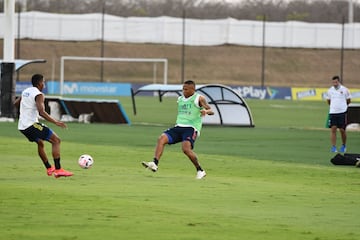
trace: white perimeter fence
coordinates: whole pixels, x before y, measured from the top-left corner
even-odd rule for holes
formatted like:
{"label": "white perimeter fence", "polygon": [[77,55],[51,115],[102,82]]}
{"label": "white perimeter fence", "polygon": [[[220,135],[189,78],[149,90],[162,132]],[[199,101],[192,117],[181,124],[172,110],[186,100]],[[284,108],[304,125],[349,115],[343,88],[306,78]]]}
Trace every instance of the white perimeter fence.
{"label": "white perimeter fence", "polygon": [[[292,21],[286,22],[267,22],[238,20],[230,18],[217,20],[207,20],[185,19],[185,31],[183,31],[183,19],[179,18],[165,17],[148,18],[144,17],[130,17],[126,18],[109,15],[104,15],[104,34],[102,39],[102,21],[103,17],[101,13],[91,14],[56,14],[40,12],[23,12],[15,17],[15,27],[19,26],[17,22],[20,18],[20,29],[15,29],[16,37],[21,38],[47,40],[74,41],[90,41],[103,39],[106,41],[136,43],[177,44],[183,44],[183,38],[186,45],[199,46],[207,46],[227,44],[254,46],[262,46],[265,42],[265,46],[274,47],[303,48],[333,48],[360,49],[360,23],[342,24],[309,23]],[[0,12],[0,38],[4,37],[4,14]]]}

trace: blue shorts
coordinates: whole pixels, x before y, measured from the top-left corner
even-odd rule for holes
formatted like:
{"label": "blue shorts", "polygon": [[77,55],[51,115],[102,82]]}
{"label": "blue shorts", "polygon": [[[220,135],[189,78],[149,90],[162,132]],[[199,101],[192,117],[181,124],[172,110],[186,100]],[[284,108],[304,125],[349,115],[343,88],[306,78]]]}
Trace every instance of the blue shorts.
{"label": "blue shorts", "polygon": [[346,129],[347,119],[347,115],[345,111],[345,113],[331,114],[329,116],[329,128],[331,128],[331,126],[336,126],[338,128]]}
{"label": "blue shorts", "polygon": [[20,130],[28,139],[31,142],[38,142],[40,139],[43,140],[49,141],[50,138],[53,133],[53,131],[45,125],[41,123],[34,123],[34,124],[24,130]]}
{"label": "blue shorts", "polygon": [[198,134],[196,130],[194,128],[190,127],[185,127],[175,126],[175,127],[167,129],[167,130],[163,132],[167,135],[169,141],[168,144],[174,144],[185,141],[189,141],[191,143],[191,147],[192,149],[194,148],[194,144]]}

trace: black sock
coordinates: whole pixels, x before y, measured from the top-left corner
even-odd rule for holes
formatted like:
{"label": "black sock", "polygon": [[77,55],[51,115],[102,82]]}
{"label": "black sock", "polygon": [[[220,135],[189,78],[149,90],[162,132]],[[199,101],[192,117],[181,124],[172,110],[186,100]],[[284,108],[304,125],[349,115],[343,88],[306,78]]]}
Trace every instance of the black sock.
{"label": "black sock", "polygon": [[46,162],[44,162],[44,164],[47,169],[50,168],[51,168],[51,166],[48,161]]}
{"label": "black sock", "polygon": [[196,169],[198,170],[196,171],[202,171],[204,170],[200,167],[202,166],[198,166]]}
{"label": "black sock", "polygon": [[60,158],[56,158],[58,159],[54,159],[55,169],[60,169],[61,167],[60,162]]}
{"label": "black sock", "polygon": [[153,162],[154,162],[157,166],[159,162],[158,159],[154,158]]}

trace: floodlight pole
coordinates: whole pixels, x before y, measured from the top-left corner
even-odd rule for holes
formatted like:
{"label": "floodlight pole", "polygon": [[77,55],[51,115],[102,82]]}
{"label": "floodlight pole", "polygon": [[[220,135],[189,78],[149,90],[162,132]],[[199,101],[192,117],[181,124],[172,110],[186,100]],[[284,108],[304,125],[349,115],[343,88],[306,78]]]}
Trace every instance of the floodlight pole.
{"label": "floodlight pole", "polygon": [[263,18],[262,41],[263,39],[262,48],[262,66],[261,83],[261,87],[264,87],[265,83],[265,65],[266,43],[266,15],[264,15]]}
{"label": "floodlight pole", "polygon": [[[100,57],[103,58],[104,56],[104,38],[105,28],[104,30],[105,24],[105,1],[103,1],[102,10],[101,27],[101,50]],[[100,77],[100,81],[103,82],[104,80],[104,61],[101,61]]]}
{"label": "floodlight pole", "polygon": [[[17,33],[16,50],[16,59],[20,59],[20,53],[21,45],[20,47],[21,29],[21,16],[22,6],[20,5],[18,5],[18,14]],[[16,75],[16,81],[18,82],[20,79],[20,71],[18,71]]]}
{"label": "floodlight pole", "polygon": [[1,117],[14,118],[13,104],[12,104],[15,99],[15,93],[14,72],[15,68],[14,57],[14,31],[15,5],[15,1],[11,0],[4,0],[4,19],[3,26],[4,32],[3,57],[3,61],[1,64],[1,78],[0,99],[1,103],[0,105]]}
{"label": "floodlight pole", "polygon": [[15,1],[11,0],[5,0],[4,3],[4,11],[5,13],[3,25],[3,29],[5,30],[4,35],[4,43],[3,48],[4,58],[4,62],[14,62],[14,48],[15,50],[14,41],[14,34],[15,6]]}
{"label": "floodlight pole", "polygon": [[182,50],[181,54],[182,58],[181,63],[181,83],[184,83],[185,81],[185,52],[186,42],[185,44],[186,38],[186,14],[184,6],[183,5],[183,10],[182,27]]}
{"label": "floodlight pole", "polygon": [[354,14],[353,10],[354,12],[353,7],[353,0],[349,0],[348,15],[348,23],[353,23]]}
{"label": "floodlight pole", "polygon": [[345,27],[345,18],[343,18],[342,25],[341,46],[341,51],[340,68],[340,80],[343,85],[344,78],[343,74],[344,70],[343,72],[344,66],[344,49]]}

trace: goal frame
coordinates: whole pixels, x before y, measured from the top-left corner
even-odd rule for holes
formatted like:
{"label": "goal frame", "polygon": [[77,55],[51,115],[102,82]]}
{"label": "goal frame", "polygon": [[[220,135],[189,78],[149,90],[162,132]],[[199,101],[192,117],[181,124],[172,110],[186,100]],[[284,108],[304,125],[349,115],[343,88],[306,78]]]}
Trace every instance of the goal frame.
{"label": "goal frame", "polygon": [[153,71],[154,75],[154,80],[156,77],[156,63],[163,63],[163,84],[167,85],[168,79],[168,60],[164,58],[121,58],[99,57],[93,57],[73,56],[62,56],[60,60],[60,94],[62,97],[64,89],[65,62],[66,60],[71,61],[95,61],[102,62],[100,61],[122,62],[133,62],[150,63],[154,63],[154,67]]}

